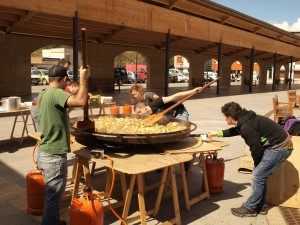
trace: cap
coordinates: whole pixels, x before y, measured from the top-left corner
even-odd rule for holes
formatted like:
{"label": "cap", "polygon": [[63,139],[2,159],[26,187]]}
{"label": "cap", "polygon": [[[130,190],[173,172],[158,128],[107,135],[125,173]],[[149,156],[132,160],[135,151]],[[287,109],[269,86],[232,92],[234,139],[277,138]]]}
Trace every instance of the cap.
{"label": "cap", "polygon": [[58,65],[55,65],[53,66],[49,69],[49,77],[63,77],[67,76],[68,78],[67,69],[62,66]]}

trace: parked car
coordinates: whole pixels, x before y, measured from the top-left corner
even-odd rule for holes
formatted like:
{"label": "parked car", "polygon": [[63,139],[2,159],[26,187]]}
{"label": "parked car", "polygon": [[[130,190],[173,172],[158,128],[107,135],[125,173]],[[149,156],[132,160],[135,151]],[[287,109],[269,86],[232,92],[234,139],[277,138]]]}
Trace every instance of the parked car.
{"label": "parked car", "polygon": [[174,83],[178,82],[178,76],[175,74],[173,74],[169,73],[168,79],[169,83]]}
{"label": "parked car", "polygon": [[169,69],[169,82],[176,83],[174,82],[179,82],[179,80],[178,75],[182,75],[182,72],[180,70],[173,68],[175,69]]}
{"label": "parked car", "polygon": [[40,69],[41,74],[42,72],[41,83],[43,85],[48,85],[49,83],[49,70],[44,69]]}
{"label": "parked car", "polygon": [[128,71],[126,72],[130,71],[134,71],[139,74],[140,77],[143,83],[146,83],[147,79],[147,64],[132,64],[128,63],[127,65],[126,63],[125,69]]}
{"label": "parked car", "polygon": [[181,74],[182,76],[183,72],[178,69],[174,68],[173,69],[169,69],[169,73],[176,74],[177,75]]}
{"label": "parked car", "polygon": [[236,74],[235,73],[231,73],[230,77],[230,81],[233,82],[237,81],[236,80]]}
{"label": "parked car", "polygon": [[189,81],[189,77],[186,76],[182,74],[178,74],[177,76],[178,78],[178,82],[188,82]]}
{"label": "parked car", "polygon": [[240,80],[240,74],[238,74],[232,73],[231,76],[231,82],[241,81]]}
{"label": "parked car", "polygon": [[49,72],[48,70],[40,69],[42,70],[36,69],[31,69],[31,84],[37,85],[40,84],[46,85],[49,84]]}
{"label": "parked car", "polygon": [[48,66],[37,66],[37,69],[44,70],[48,70],[53,66],[49,65],[46,65]]}
{"label": "parked car", "polygon": [[40,79],[41,73],[39,70],[35,69],[31,69],[31,84],[38,85],[40,83]]}
{"label": "parked car", "polygon": [[125,68],[126,67],[115,67],[114,70],[114,82],[119,84],[122,85],[124,83],[128,83],[127,72]]}
{"label": "parked car", "polygon": [[186,79],[185,82],[189,82],[189,73],[183,73],[183,75],[184,75]]}
{"label": "parked car", "polygon": [[210,82],[218,78],[218,74],[215,72],[204,72],[204,78],[206,82]]}
{"label": "parked car", "polygon": [[137,73],[135,73],[131,71],[127,71],[127,75],[128,83],[136,83],[134,82],[138,83],[142,83],[143,82],[139,74]]}

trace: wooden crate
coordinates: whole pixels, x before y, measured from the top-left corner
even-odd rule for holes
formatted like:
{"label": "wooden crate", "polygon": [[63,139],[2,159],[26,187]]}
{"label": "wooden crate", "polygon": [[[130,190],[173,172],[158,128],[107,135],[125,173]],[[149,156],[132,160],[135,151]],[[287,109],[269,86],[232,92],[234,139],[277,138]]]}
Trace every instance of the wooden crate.
{"label": "wooden crate", "polygon": [[300,208],[300,192],[299,187],[300,173],[299,175],[300,167],[300,136],[293,136],[292,138],[294,146],[294,149],[291,155],[274,173],[274,174],[269,177],[267,183],[267,192],[266,199],[269,205],[276,205],[295,208]]}

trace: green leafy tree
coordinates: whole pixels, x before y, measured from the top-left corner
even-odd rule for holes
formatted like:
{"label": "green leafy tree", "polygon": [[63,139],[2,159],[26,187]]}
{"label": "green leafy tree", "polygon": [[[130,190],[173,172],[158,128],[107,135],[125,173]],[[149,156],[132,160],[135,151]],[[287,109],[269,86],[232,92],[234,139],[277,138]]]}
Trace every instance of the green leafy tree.
{"label": "green leafy tree", "polygon": [[147,64],[147,62],[145,58],[140,54],[134,51],[127,51],[121,54],[116,57],[115,56],[114,65],[116,67],[125,66],[127,64],[136,64],[134,63],[141,64]]}

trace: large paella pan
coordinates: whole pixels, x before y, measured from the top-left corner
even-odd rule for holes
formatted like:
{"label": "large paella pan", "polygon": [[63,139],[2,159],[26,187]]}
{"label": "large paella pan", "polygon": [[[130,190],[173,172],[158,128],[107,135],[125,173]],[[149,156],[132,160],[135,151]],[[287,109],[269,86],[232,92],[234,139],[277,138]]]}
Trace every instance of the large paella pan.
{"label": "large paella pan", "polygon": [[[196,125],[190,122],[185,121],[170,117],[165,116],[165,117],[157,123],[160,125],[166,125],[170,123],[175,123],[182,127],[182,129],[175,131],[165,131],[162,133],[131,133],[122,132],[120,128],[120,133],[112,132],[100,129],[93,130],[78,129],[76,125],[78,121],[80,121],[84,118],[80,117],[77,117],[70,119],[70,128],[71,134],[75,136],[76,141],[82,144],[87,146],[92,147],[103,144],[118,145],[135,145],[154,144],[172,142],[180,140],[189,136],[192,131],[196,129]],[[132,118],[143,119],[149,115],[138,115],[132,114],[130,115],[121,114],[117,115],[110,115],[106,117],[125,118]],[[99,119],[99,116],[90,116],[89,119],[96,121]],[[118,125],[112,124],[112,127]]]}

